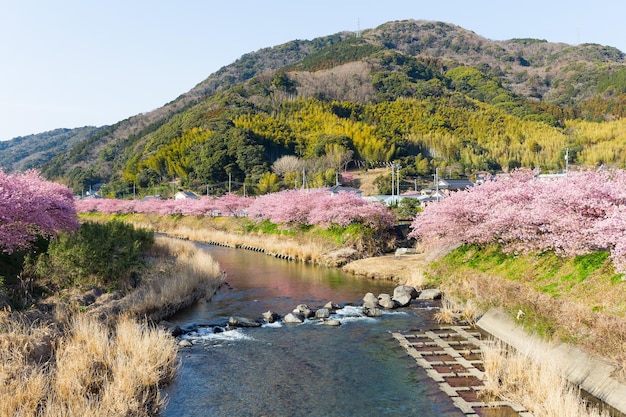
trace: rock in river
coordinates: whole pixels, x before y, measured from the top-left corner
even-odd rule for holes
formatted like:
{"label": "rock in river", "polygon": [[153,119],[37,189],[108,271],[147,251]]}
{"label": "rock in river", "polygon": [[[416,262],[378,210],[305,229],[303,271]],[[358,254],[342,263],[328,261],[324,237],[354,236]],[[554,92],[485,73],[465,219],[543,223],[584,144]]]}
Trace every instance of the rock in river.
{"label": "rock in river", "polygon": [[423,289],[419,295],[418,299],[425,300],[431,300],[440,299],[442,295],[441,291],[438,289],[425,289],[424,291]]}
{"label": "rock in river", "polygon": [[299,304],[294,311],[294,313],[300,313],[306,318],[310,318],[314,316],[315,315],[315,311],[314,311],[306,304]]}
{"label": "rock in river", "polygon": [[413,299],[417,298],[418,294],[418,292],[414,287],[405,285],[401,285],[394,288],[393,297],[394,298],[402,296],[407,295],[412,299]]}
{"label": "rock in river", "polygon": [[262,325],[261,324],[253,320],[247,318],[241,317],[235,317],[231,316],[229,319],[228,324],[233,327],[259,327]]}
{"label": "rock in river", "polygon": [[315,314],[315,318],[320,319],[325,319],[330,317],[330,313],[329,309],[325,308],[320,308],[322,309],[318,309]]}
{"label": "rock in river", "polygon": [[178,344],[179,347],[192,347],[193,345],[191,341],[184,339],[182,340],[180,340]]}
{"label": "rock in river", "polygon": [[382,315],[382,311],[380,308],[374,307],[372,308],[363,306],[363,314],[368,317],[381,317]]}
{"label": "rock in river", "polygon": [[278,320],[278,314],[274,312],[271,310],[267,311],[262,314],[263,320],[267,323],[273,323]]}
{"label": "rock in river", "polygon": [[396,303],[392,299],[390,295],[388,294],[380,294],[378,298],[378,304],[382,307],[386,309],[391,309],[396,308]]}
{"label": "rock in river", "polygon": [[304,318],[302,314],[295,313],[291,312],[284,316],[283,321],[284,323],[291,324],[299,324],[304,322]]}
{"label": "rock in river", "polygon": [[363,306],[366,307],[370,308],[374,308],[378,307],[378,298],[372,293],[367,293],[363,298]]}

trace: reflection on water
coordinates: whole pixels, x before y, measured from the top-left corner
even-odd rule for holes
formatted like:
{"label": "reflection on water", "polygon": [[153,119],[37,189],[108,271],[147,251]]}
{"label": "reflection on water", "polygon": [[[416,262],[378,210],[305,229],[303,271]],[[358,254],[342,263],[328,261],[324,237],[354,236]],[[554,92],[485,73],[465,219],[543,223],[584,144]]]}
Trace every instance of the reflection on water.
{"label": "reflection on water", "polygon": [[393,291],[393,283],[358,279],[335,270],[282,261],[258,253],[215,247],[206,247],[227,273],[228,288],[222,289],[210,302],[200,303],[174,317],[172,321],[184,327],[199,325],[197,333],[190,335],[195,345],[190,349],[181,351],[181,366],[177,379],[166,391],[170,402],[163,415],[168,416],[362,416],[371,415],[394,416],[429,416],[450,417],[462,414],[392,338],[389,332],[429,325],[430,316],[419,303],[376,319],[362,317],[358,308],[346,307],[337,313],[343,324],[339,327],[329,327],[310,320],[301,325],[273,325],[214,334],[202,325],[223,321],[232,315],[255,318],[270,309],[284,316],[301,302],[317,309],[329,301],[340,303],[358,302],[367,291],[376,294]]}

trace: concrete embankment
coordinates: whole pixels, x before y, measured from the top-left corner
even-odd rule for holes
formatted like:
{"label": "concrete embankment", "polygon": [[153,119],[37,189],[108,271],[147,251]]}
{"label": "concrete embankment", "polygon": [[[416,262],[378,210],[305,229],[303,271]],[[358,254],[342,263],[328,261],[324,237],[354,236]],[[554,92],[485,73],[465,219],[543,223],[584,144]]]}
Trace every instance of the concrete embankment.
{"label": "concrete embankment", "polygon": [[614,378],[615,367],[574,347],[563,343],[559,344],[549,344],[525,332],[517,323],[501,310],[491,309],[477,322],[478,327],[520,352],[532,356],[534,352],[542,352],[550,362],[558,364],[567,380],[622,414],[626,414],[626,385]]}

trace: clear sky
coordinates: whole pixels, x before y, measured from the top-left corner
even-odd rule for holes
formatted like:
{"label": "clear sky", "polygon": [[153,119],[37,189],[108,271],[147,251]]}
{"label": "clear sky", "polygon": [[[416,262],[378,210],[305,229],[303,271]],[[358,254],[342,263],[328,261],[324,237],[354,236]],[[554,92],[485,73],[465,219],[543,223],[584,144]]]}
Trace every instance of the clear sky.
{"label": "clear sky", "polygon": [[0,140],[61,128],[112,124],[128,117],[160,107],[188,90],[220,68],[233,62],[243,54],[297,39],[311,39],[344,31],[372,28],[391,20],[420,19],[453,23],[492,40],[530,37],[571,44],[592,43],[613,46],[626,52],[626,2],[619,0],[522,1],[462,0],[315,0],[304,2],[293,0],[242,0],[238,1],[184,0],[0,0]]}

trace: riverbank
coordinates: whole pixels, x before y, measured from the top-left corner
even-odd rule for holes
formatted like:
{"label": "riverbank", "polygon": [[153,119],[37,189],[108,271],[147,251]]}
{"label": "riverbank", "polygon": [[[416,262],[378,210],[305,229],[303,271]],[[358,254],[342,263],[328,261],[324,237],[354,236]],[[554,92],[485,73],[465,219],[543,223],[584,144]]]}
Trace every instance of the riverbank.
{"label": "riverbank", "polygon": [[97,222],[106,222],[114,219],[173,237],[223,246],[258,251],[278,258],[324,266],[339,267],[357,259],[379,255],[391,247],[393,240],[370,236],[359,229],[348,228],[339,231],[320,228],[314,228],[303,230],[282,230],[275,227],[268,231],[258,227],[245,218],[229,217],[163,216],[145,214],[104,215],[97,213],[81,214],[82,219]]}
{"label": "riverbank", "polygon": [[129,290],[101,288],[97,286],[64,289],[42,300],[25,312],[15,312],[5,308],[0,314],[0,416],[28,415],[65,416],[82,416],[91,415],[116,417],[121,415],[146,416],[157,415],[166,403],[160,389],[174,379],[179,361],[176,341],[167,331],[156,326],[157,322],[184,307],[213,294],[223,281],[219,266],[190,242],[161,237],[157,238],[150,252],[138,287]]}
{"label": "riverbank", "polygon": [[[469,272],[444,257],[452,248],[441,248],[415,254],[391,255],[353,259],[362,256],[354,248],[350,248],[348,257],[344,256],[334,266],[342,265],[345,271],[370,279],[389,280],[418,287],[434,282],[445,291],[447,303],[451,311],[449,317],[454,320],[460,310],[471,303],[479,316],[492,307],[504,307],[509,316],[515,317],[521,310],[527,333],[542,333],[545,314],[537,316],[531,307],[542,306],[556,308],[570,314],[558,314],[564,321],[551,324],[555,330],[572,323],[580,324],[583,331],[565,341],[579,347],[584,343],[589,353],[612,361],[615,370],[624,369],[623,363],[616,361],[615,351],[606,350],[607,345],[619,350],[622,345],[611,343],[589,343],[589,330],[591,323],[603,324],[589,319],[597,313],[593,308],[581,309],[573,299],[559,299],[556,303],[554,298],[515,282],[515,273],[505,277],[497,275],[503,271],[497,267],[499,263],[482,265],[470,262],[473,267],[484,270]],[[232,231],[232,225],[212,219],[207,229],[207,221],[192,220],[195,224],[183,226],[179,219],[169,219],[170,223],[165,223],[155,218],[141,220],[134,217],[126,220],[144,226],[149,225],[159,231],[185,238],[220,244],[227,246],[248,248],[274,255],[282,254],[288,259],[321,264],[331,264],[323,260],[330,253],[342,250],[342,245],[317,237],[311,256],[299,254],[298,245],[311,244],[311,237],[304,238],[296,235],[276,236],[279,246],[273,246],[271,236],[246,233],[240,230]],[[622,336],[621,327],[624,321],[618,317],[604,314],[610,326],[605,327],[607,340],[619,340]],[[546,281],[545,286],[551,289],[550,282]]]}

